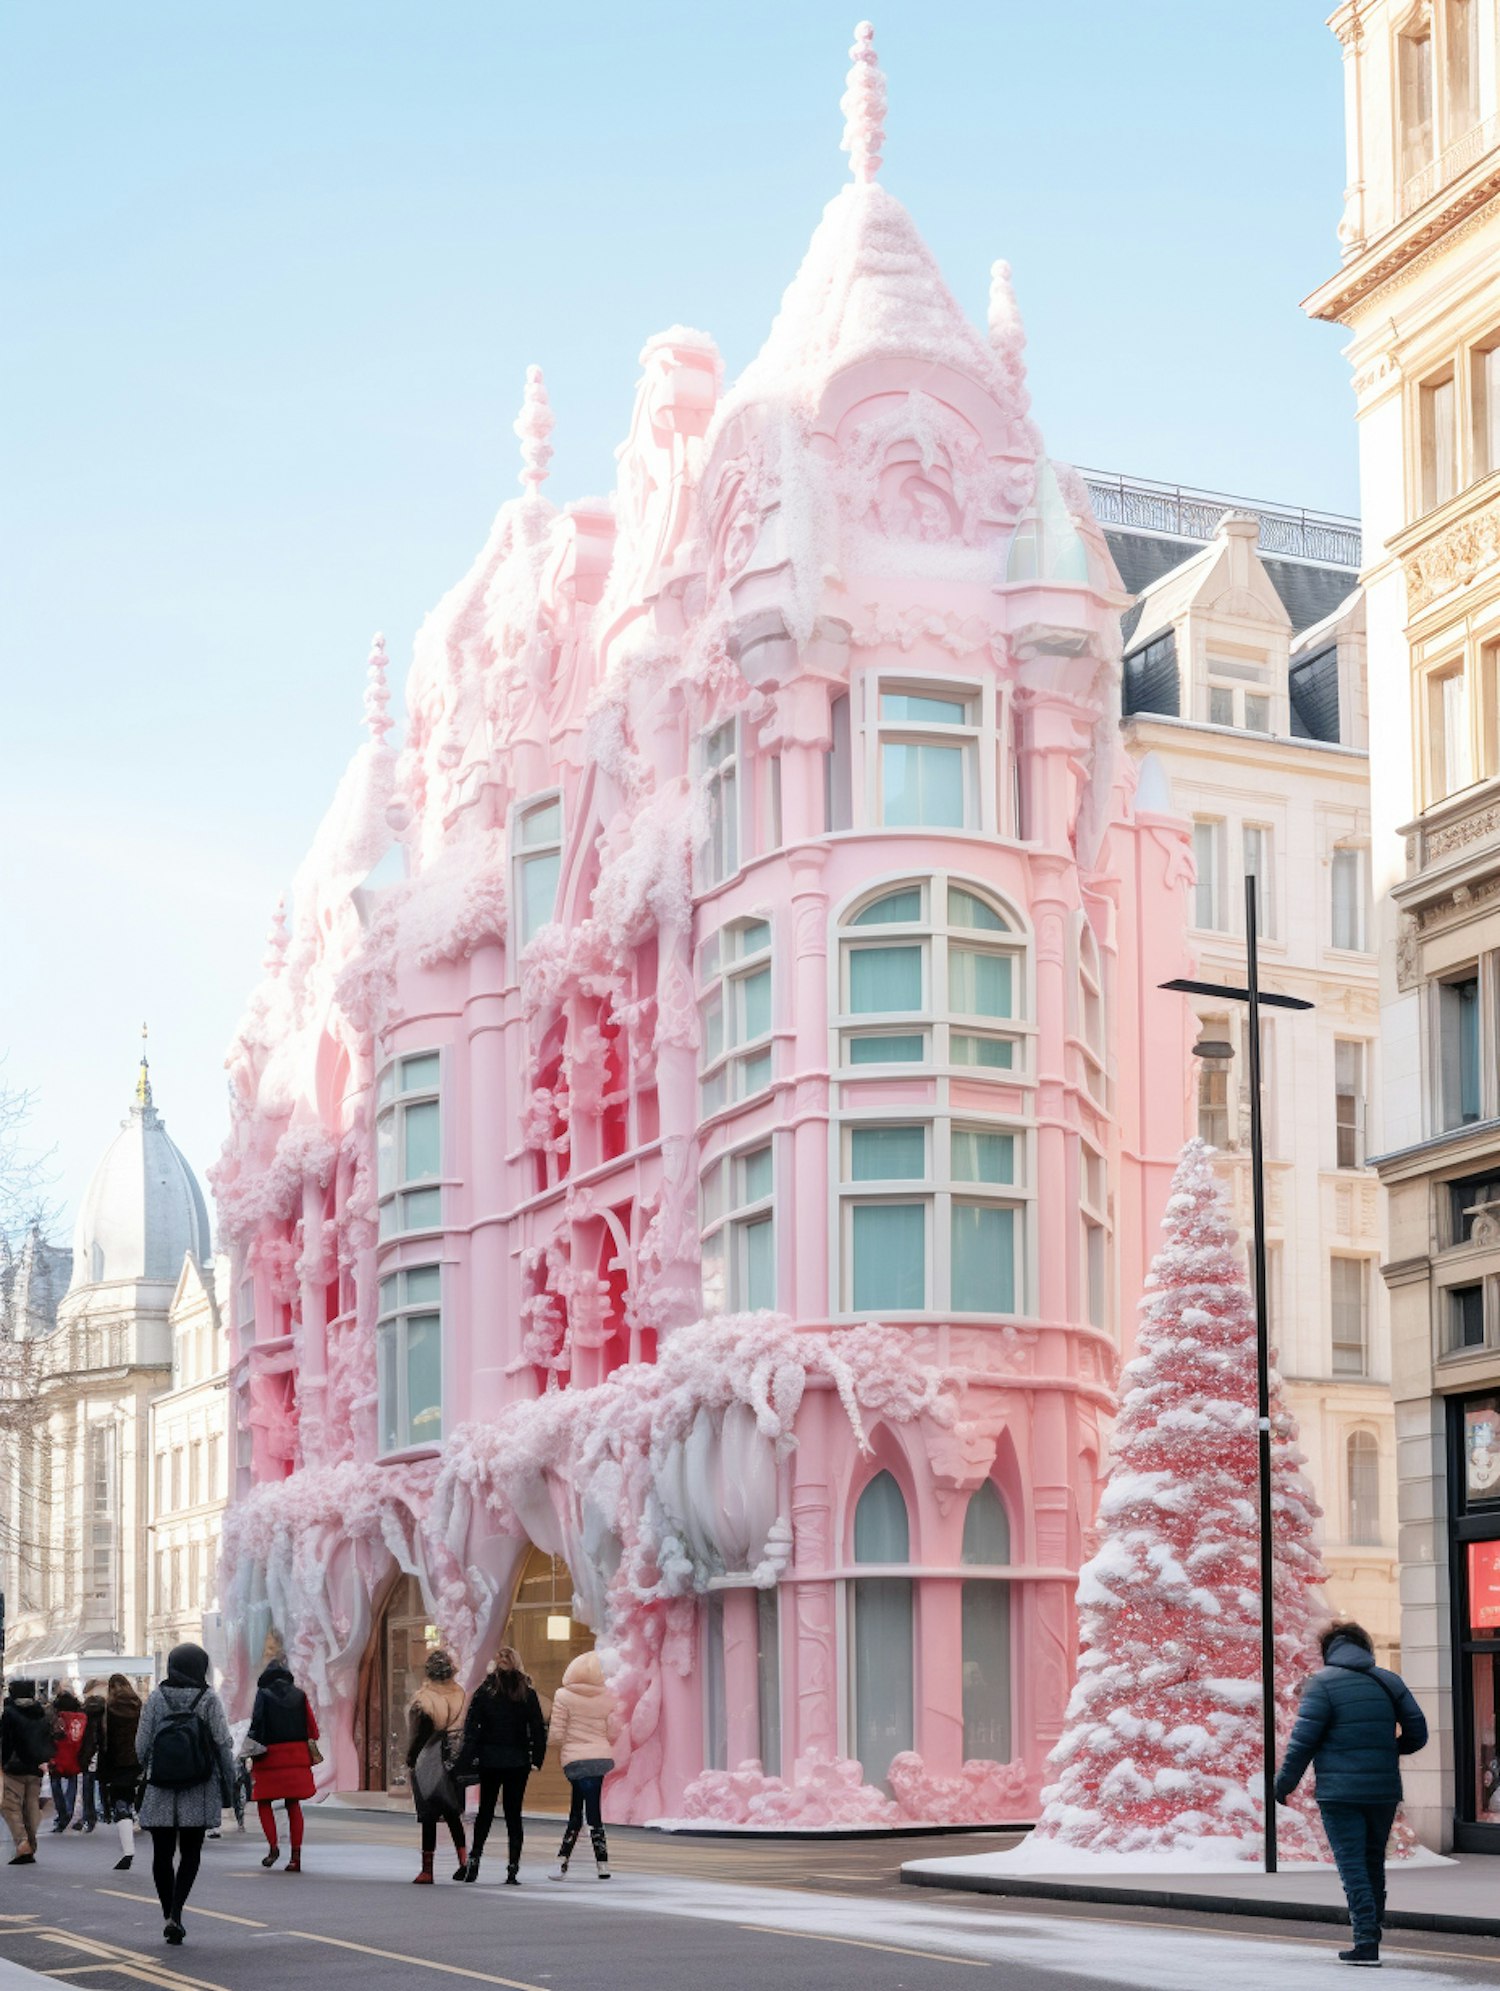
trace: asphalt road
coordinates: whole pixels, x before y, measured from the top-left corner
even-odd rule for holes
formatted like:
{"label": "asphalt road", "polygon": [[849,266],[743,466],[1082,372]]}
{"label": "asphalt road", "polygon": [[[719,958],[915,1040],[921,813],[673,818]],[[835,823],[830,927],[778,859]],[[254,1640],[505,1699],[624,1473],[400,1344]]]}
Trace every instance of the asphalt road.
{"label": "asphalt road", "polygon": [[[405,1817],[310,1811],[303,1875],[263,1870],[259,1832],[209,1842],[181,1948],[165,1947],[143,1837],[131,1873],[114,1874],[114,1834],[44,1836],[35,1868],[8,1869],[0,1903],[0,1957],[93,1991],[152,1985],[175,1991],[387,1991],[457,1991],[462,1984],[507,1986],[516,1991],[758,1991],[769,1982],[786,1991],[889,1991],[987,1982],[999,1991],[1269,1991],[1296,1991],[1340,1981],[1336,1930],[1151,1911],[1026,1904],[902,1887],[900,1860],[1007,1843],[966,1837],[787,1843],[686,1839],[615,1829],[610,1833],[615,1879],[600,1883],[586,1861],[561,1885],[544,1878],[556,1846],[556,1823],[530,1825],[520,1888],[504,1887],[503,1838],[476,1886],[453,1884],[440,1846],[437,1887],[413,1891],[417,1828]],[[1406,1933],[1387,1948],[1383,1991],[1431,1991],[1500,1983],[1500,1944]]]}

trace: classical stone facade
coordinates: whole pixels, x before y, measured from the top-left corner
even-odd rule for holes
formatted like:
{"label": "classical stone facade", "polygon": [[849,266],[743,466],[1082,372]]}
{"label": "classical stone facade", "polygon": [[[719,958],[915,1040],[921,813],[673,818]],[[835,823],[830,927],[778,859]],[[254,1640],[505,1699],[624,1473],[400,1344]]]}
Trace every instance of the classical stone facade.
{"label": "classical stone facade", "polygon": [[168,1316],[172,1356],[171,1388],[153,1400],[150,1411],[150,1608],[147,1645],[161,1673],[171,1646],[183,1641],[204,1642],[220,1664],[218,1576],[223,1516],[228,1492],[228,1261],[219,1256],[206,1265],[190,1252],[184,1259]]}
{"label": "classical stone facade", "polygon": [[1500,1851],[1500,1751],[1495,1723],[1500,1674],[1500,908],[1500,142],[1496,10],[1478,0],[1349,0],[1331,18],[1345,52],[1348,165],[1341,269],[1307,301],[1313,314],[1348,326],[1361,458],[1372,775],[1372,849],[1379,953],[1383,1088],[1379,1170],[1389,1200],[1387,1261],[1398,1447],[1403,1667],[1433,1718],[1434,1742],[1406,1775],[1412,1817],[1433,1842]]}

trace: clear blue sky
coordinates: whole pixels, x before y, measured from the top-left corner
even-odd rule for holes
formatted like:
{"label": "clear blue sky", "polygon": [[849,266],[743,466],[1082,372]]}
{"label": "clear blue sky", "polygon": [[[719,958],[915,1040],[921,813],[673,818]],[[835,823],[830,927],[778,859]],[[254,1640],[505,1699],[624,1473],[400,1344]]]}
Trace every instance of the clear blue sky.
{"label": "clear blue sky", "polygon": [[[856,8],[813,0],[724,5],[345,0],[13,0],[0,31],[0,126],[8,305],[5,313],[0,842],[7,878],[0,1039],[8,1082],[38,1088],[37,1144],[58,1146],[59,1192],[70,1208],[128,1100],[141,1017],[151,1018],[158,1103],[200,1171],[223,1134],[223,1051],[258,968],[266,922],[358,734],[369,633],[384,627],[401,674],[422,613],[466,566],[517,473],[512,424],[527,363],[543,363],[557,417],[552,497],[608,490],[645,336],[678,320],[713,332],[733,374],[757,348],[824,203],[845,180],[839,105]],[[1304,320],[1298,300],[1334,268],[1343,167],[1340,55],[1317,2],[891,1],[873,17],[891,94],[883,182],[910,207],[960,300],[982,322],[990,261],[1009,257],[1028,330],[1033,405],[1054,453],[1087,464],[1341,510],[1355,505],[1352,405],[1337,332]]]}

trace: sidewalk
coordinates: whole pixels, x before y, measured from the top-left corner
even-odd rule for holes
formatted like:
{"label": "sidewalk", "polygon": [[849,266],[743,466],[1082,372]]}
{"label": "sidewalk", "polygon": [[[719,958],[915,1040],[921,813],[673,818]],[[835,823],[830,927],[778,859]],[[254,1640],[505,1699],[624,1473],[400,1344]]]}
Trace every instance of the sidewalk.
{"label": "sidewalk", "polygon": [[[1252,1869],[1242,1875],[1226,1873],[1056,1875],[987,1870],[983,1857],[904,1862],[900,1877],[905,1884],[1008,1896],[1201,1911],[1324,1923],[1347,1923],[1347,1912],[1338,1879],[1332,1868],[1290,1868],[1270,1877]],[[1488,1855],[1452,1855],[1452,1864],[1388,1869],[1387,1927],[1500,1938],[1500,1862]]]}

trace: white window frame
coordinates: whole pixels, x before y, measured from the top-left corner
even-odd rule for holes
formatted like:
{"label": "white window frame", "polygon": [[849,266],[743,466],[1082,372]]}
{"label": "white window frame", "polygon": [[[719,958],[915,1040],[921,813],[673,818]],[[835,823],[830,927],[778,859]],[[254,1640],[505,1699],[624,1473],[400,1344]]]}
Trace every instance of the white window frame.
{"label": "white window frame", "polygon": [[[1276,870],[1275,837],[1273,827],[1267,823],[1246,821],[1241,826],[1242,879],[1251,873],[1250,853],[1252,837],[1259,840],[1259,856],[1254,867],[1257,882],[1258,940],[1274,941],[1277,935]],[[1240,910],[1240,924],[1244,925],[1243,903]]]}
{"label": "white window frame", "polygon": [[[1335,1379],[1364,1380],[1370,1376],[1370,1266],[1367,1258],[1354,1254],[1332,1253],[1329,1260],[1330,1330],[1330,1370]],[[1340,1334],[1339,1310],[1340,1304],[1334,1266],[1356,1268],[1358,1316],[1358,1341],[1346,1333]],[[1341,1361],[1340,1350],[1358,1350],[1358,1362]]]}
{"label": "white window frame", "polygon": [[[1334,847],[1330,860],[1329,945],[1335,951],[1363,953],[1367,947],[1367,846],[1353,844],[1339,844]],[[1339,936],[1339,879],[1341,875],[1347,878],[1352,874],[1353,940],[1341,940]]]}
{"label": "white window frame", "polygon": [[[1369,1047],[1365,1039],[1335,1038],[1334,1043],[1334,1066],[1335,1132],[1334,1164],[1336,1169],[1360,1169],[1364,1166]],[[1354,1062],[1353,1088],[1341,1084],[1339,1068],[1341,1050],[1351,1054],[1344,1062]],[[1346,1099],[1353,1102],[1346,1112],[1343,1103]],[[1344,1158],[1347,1147],[1350,1158]]]}
{"label": "white window frame", "polygon": [[[774,1218],[776,1169],[774,1141],[768,1137],[726,1152],[705,1168],[700,1177],[700,1223],[702,1262],[704,1269],[702,1301],[705,1314],[758,1310],[777,1311],[780,1299],[780,1268],[777,1261]],[[750,1294],[750,1231],[764,1223],[770,1223],[773,1291],[769,1302],[752,1310]],[[764,1157],[766,1178],[765,1188],[757,1190],[749,1173]],[[717,1263],[722,1291],[713,1291],[707,1267]]]}
{"label": "white window frame", "polygon": [[[1365,1426],[1358,1426],[1346,1433],[1344,1443],[1344,1474],[1347,1511],[1346,1544],[1351,1547],[1379,1548],[1383,1539],[1384,1521],[1381,1482],[1381,1458],[1378,1434]],[[1371,1468],[1368,1494],[1373,1511],[1368,1529],[1357,1533],[1355,1523],[1357,1500],[1354,1471],[1356,1456],[1369,1460]]]}
{"label": "white window frame", "polygon": [[731,717],[703,734],[700,750],[707,828],[700,856],[700,874],[705,887],[717,886],[735,875],[741,866],[743,821],[740,770],[739,719]]}
{"label": "white window frame", "polygon": [[[444,1180],[442,1166],[444,1136],[443,1092],[444,1052],[434,1048],[403,1052],[383,1065],[377,1084],[377,1178],[380,1240],[383,1244],[401,1236],[443,1229]],[[410,1108],[429,1105],[437,1107],[439,1166],[435,1174],[408,1178],[404,1173],[407,1114]],[[430,1059],[435,1061],[435,1079],[406,1084],[406,1066]],[[381,1142],[388,1127],[392,1158],[390,1180],[382,1181]],[[418,1200],[435,1196],[435,1204]]]}
{"label": "white window frame", "polygon": [[[565,826],[561,790],[552,790],[529,798],[516,807],[513,817],[513,882],[515,947],[518,955],[533,939],[542,926],[554,922],[557,916],[557,899],[561,884],[562,856]],[[540,864],[555,864],[556,874],[551,909],[545,919],[537,919],[534,924],[528,919],[526,885],[528,872]],[[528,842],[527,826],[555,809],[557,818],[555,834]]]}
{"label": "white window frame", "polygon": [[[1270,663],[1265,657],[1243,658],[1210,655],[1206,660],[1207,716],[1209,723],[1230,726],[1238,730],[1267,735],[1272,733],[1273,683]],[[1212,716],[1216,693],[1229,698],[1231,715],[1228,719]]]}
{"label": "white window frame", "polygon": [[[994,752],[984,752],[985,743],[997,741],[994,688],[975,681],[869,673],[862,684],[868,712],[865,727],[865,794],[868,799],[867,818],[872,825],[899,833],[910,831],[928,835],[970,833],[995,828]],[[889,745],[954,748],[960,752],[963,820],[960,824],[887,824],[884,788],[885,748]],[[962,721],[885,717],[884,702],[887,697],[906,697],[961,704],[966,715]]]}
{"label": "white window frame", "polygon": [[[730,921],[699,949],[700,1075],[700,1113],[705,1119],[769,1089],[775,1081],[776,989],[774,930],[769,914]],[[752,1032],[746,1028],[746,986],[763,972],[770,975],[767,1028]],[[718,1018],[718,1047],[713,1046],[715,1012]]]}
{"label": "white window frame", "polygon": [[[379,1281],[376,1332],[377,1406],[377,1455],[385,1457],[441,1444],[445,1432],[446,1420],[443,1403],[446,1377],[443,1289],[445,1283],[440,1263],[424,1262],[386,1273]],[[417,1319],[436,1319],[439,1353],[439,1381],[436,1425],[414,1435],[411,1420],[409,1323]],[[394,1372],[398,1398],[395,1416],[395,1443],[386,1445],[387,1408],[381,1354],[388,1337],[395,1340]],[[437,1274],[437,1297],[409,1298],[409,1282],[415,1274]]]}
{"label": "white window frame", "polygon": [[[1221,932],[1227,930],[1224,915],[1224,821],[1218,818],[1195,818],[1193,825],[1193,850],[1197,877],[1194,889],[1192,925],[1196,931]],[[1203,916],[1205,910],[1210,915],[1206,922]]]}

